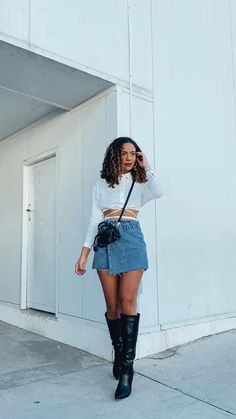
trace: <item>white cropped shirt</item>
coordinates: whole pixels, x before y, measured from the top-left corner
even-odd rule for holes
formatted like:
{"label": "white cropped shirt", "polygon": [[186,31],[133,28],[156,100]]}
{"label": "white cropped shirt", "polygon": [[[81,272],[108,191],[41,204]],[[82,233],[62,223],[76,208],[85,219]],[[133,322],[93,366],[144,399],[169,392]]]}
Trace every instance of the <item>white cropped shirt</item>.
{"label": "white cropped shirt", "polygon": [[[119,185],[115,185],[115,188],[109,187],[105,179],[99,178],[94,184],[92,192],[92,207],[90,219],[88,225],[84,243],[83,246],[91,249],[94,241],[95,236],[97,233],[97,225],[104,220],[104,216],[103,212],[107,209],[122,209],[132,183],[132,176],[130,171],[126,174],[123,174],[119,183]],[[127,210],[130,208],[139,210],[144,205],[151,200],[162,196],[164,192],[158,178],[155,175],[150,167],[146,172],[148,181],[144,183],[139,183],[135,182],[127,206]],[[122,219],[135,219],[137,218],[126,216],[122,216]]]}

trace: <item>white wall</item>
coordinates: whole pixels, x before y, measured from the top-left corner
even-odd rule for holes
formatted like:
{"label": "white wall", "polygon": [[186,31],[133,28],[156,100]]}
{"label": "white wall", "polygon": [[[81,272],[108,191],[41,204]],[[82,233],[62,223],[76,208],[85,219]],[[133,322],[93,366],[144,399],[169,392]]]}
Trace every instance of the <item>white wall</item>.
{"label": "white wall", "polygon": [[5,37],[5,36],[14,38],[16,40],[20,40],[26,44],[29,40],[29,0],[0,0],[0,11],[1,9],[0,18],[0,38]]}
{"label": "white wall", "polygon": [[74,267],[82,246],[90,213],[91,199],[91,186],[100,168],[104,153],[106,141],[116,135],[116,93],[114,89],[109,90],[68,113],[37,125],[0,143],[0,171],[1,179],[6,179],[1,184],[1,193],[0,210],[0,227],[1,231],[0,242],[0,262],[1,266],[0,277],[0,300],[20,305],[22,218],[23,174],[23,165],[27,163],[27,159],[35,159],[41,154],[51,149],[56,149],[58,163],[57,198],[58,223],[57,230],[59,239],[58,246],[58,285],[59,313],[103,321],[104,303],[101,290],[95,272],[91,270],[82,278],[77,276],[74,271]]}
{"label": "white wall", "polygon": [[[59,162],[59,226],[60,232],[59,255],[59,316],[64,319],[82,318],[95,321],[93,325],[104,321],[104,304],[101,288],[95,272],[89,269],[86,277],[79,278],[74,273],[74,263],[79,254],[86,228],[90,207],[92,180],[100,168],[106,145],[116,136],[132,134],[145,152],[164,186],[165,194],[161,199],[150,203],[140,211],[140,220],[148,246],[150,266],[143,279],[143,293],[139,302],[142,315],[141,324],[140,355],[144,355],[210,333],[218,332],[234,325],[234,321],[224,322],[218,319],[235,316],[236,225],[235,221],[236,199],[235,179],[236,123],[235,105],[236,31],[235,2],[218,0],[178,0],[130,1],[131,41],[131,65],[134,88],[132,107],[132,130],[129,115],[129,53],[128,10],[126,0],[79,1],[60,2],[35,0],[30,2],[19,1],[21,12],[15,8],[15,1],[0,0],[0,7],[5,12],[0,15],[0,38],[118,83],[118,97],[112,90],[95,98],[71,112],[40,125],[0,144],[0,170],[3,175],[7,171],[11,173],[4,189],[4,200],[0,204],[0,215],[4,236],[8,234],[7,243],[1,242],[1,258],[7,250],[13,263],[11,267],[7,260],[1,260],[1,295],[3,300],[19,304],[20,285],[21,213],[21,163],[26,157],[34,156],[52,147],[57,147]],[[79,338],[73,335],[71,322],[70,329],[60,332],[66,342],[91,350],[93,337],[87,330],[87,322],[78,326]],[[172,328],[197,323],[195,328]],[[212,320],[212,324],[201,326],[208,320]],[[14,290],[10,289],[9,283],[14,283]],[[150,220],[156,220],[152,229]]]}
{"label": "white wall", "polygon": [[0,186],[0,249],[0,301],[9,302],[13,304],[19,304],[20,292],[21,253],[22,227],[22,167],[21,162],[25,157],[25,142],[21,138],[7,142],[0,143],[0,177],[1,181]]}
{"label": "white wall", "polygon": [[[129,108],[129,94],[127,90],[118,88],[118,97],[115,89],[111,89],[77,108],[71,112],[37,125],[33,128],[0,143],[0,147],[6,154],[0,153],[4,160],[10,154],[5,164],[0,163],[3,177],[7,167],[11,177],[6,186],[7,190],[12,191],[10,198],[5,191],[8,206],[15,208],[8,223],[18,225],[17,239],[15,243],[15,252],[12,258],[13,266],[17,257],[19,265],[21,250],[22,193],[22,168],[28,159],[33,159],[50,149],[56,149],[58,164],[57,192],[58,232],[59,241],[58,246],[58,285],[59,313],[104,322],[104,302],[101,287],[95,271],[91,269],[93,252],[90,255],[86,274],[82,278],[74,274],[74,265],[79,255],[85,235],[91,208],[91,191],[94,180],[99,173],[107,145],[118,135],[127,135],[130,129]],[[139,299],[139,306],[142,313],[142,327],[158,324],[158,319],[156,247],[155,204],[153,200],[140,211],[140,220],[147,244],[149,261],[149,269],[144,275],[142,286],[143,292]],[[136,95],[133,99],[134,130],[133,134],[141,148],[147,155],[151,165],[155,170],[152,107],[152,100]],[[10,285],[12,280],[16,281],[18,291],[16,301],[19,305],[20,273],[19,267],[6,277]],[[2,261],[1,275],[4,279],[9,268],[9,260],[6,256]],[[13,202],[16,195],[12,186],[15,182],[17,176],[17,187],[18,195],[17,202]],[[5,247],[5,252],[9,251],[14,237],[9,236],[9,247]],[[0,214],[5,221],[6,211],[6,205]],[[12,295],[9,288],[9,301],[12,301]],[[118,120],[122,120],[122,125],[117,127]],[[4,296],[4,287],[0,293]],[[146,118],[141,118],[144,113]]]}
{"label": "white wall", "polygon": [[[129,44],[128,5],[127,0],[85,0],[59,0],[36,0],[28,2],[28,0],[0,0],[0,38],[9,42],[56,60],[73,66],[93,74],[102,75],[112,81],[129,82]],[[133,83],[142,88],[151,90],[152,86],[151,73],[151,19],[150,0],[129,0],[130,8],[130,21],[132,44],[132,61]]]}
{"label": "white wall", "polygon": [[[86,275],[79,277],[74,273],[74,267],[83,243],[91,208],[91,187],[100,170],[106,147],[117,135],[128,135],[130,130],[129,107],[129,93],[126,88],[112,88],[92,99],[70,112],[37,125],[0,143],[0,165],[3,175],[7,170],[12,174],[5,188],[12,193],[5,193],[9,206],[14,208],[14,212],[8,215],[6,205],[1,208],[0,219],[4,221],[7,215],[9,225],[14,225],[14,234],[10,235],[6,246],[1,235],[0,242],[6,257],[1,259],[0,292],[3,302],[16,303],[19,310],[21,275],[20,267],[21,255],[22,219],[22,180],[23,165],[49,150],[55,149],[58,167],[57,190],[57,205],[58,223],[57,227],[58,247],[58,291],[58,306],[57,323],[51,317],[33,316],[21,310],[19,317],[14,310],[7,312],[5,306],[0,306],[1,318],[40,334],[57,339],[105,357],[110,357],[110,346],[107,341],[107,332],[104,319],[105,304],[101,286],[95,270],[91,270],[93,251],[90,255]],[[149,260],[149,268],[143,278],[143,293],[139,296],[138,307],[142,314],[141,318],[140,333],[149,333],[149,328],[154,326],[158,331],[158,309],[156,251],[155,203],[152,201],[140,211],[140,221],[147,244]],[[152,107],[152,100],[136,94],[133,98],[134,136],[146,155],[155,170]],[[138,356],[152,352],[153,345],[143,342],[141,349],[137,349]],[[95,347],[92,336],[96,336],[97,345]],[[7,155],[11,155],[10,159],[5,160]],[[2,280],[6,277],[8,285]],[[118,126],[120,119],[123,123]],[[11,258],[9,264],[8,254]],[[143,113],[146,117],[142,118]]]}
{"label": "white wall", "polygon": [[[158,288],[157,245],[159,234],[157,230],[155,210],[155,201],[151,201],[140,209],[139,218],[141,226],[147,246],[148,257],[149,261],[149,269],[144,273],[142,281],[142,293],[138,301],[138,306],[141,313],[141,323],[142,327],[158,326],[159,321],[158,314]],[[146,96],[134,93],[132,101],[132,136],[146,155],[150,164],[154,171],[157,170],[155,159],[155,148],[153,130],[153,99]],[[130,134],[130,116],[129,112],[130,98],[129,92],[121,87],[118,91],[118,103],[117,114],[118,124],[118,136]],[[160,200],[158,199],[156,205],[161,207],[163,197]]]}
{"label": "white wall", "polygon": [[185,324],[196,319],[217,315],[230,316],[236,312],[235,292],[236,252],[236,196],[235,179],[236,171],[235,160],[236,152],[235,129],[234,76],[232,69],[232,58],[229,3],[219,0],[197,1],[178,0],[178,2],[167,0],[153,2],[154,69],[155,119],[155,133],[157,144],[157,156],[166,191],[162,204],[157,210],[158,216],[159,246],[158,251],[159,271],[160,321],[163,326],[168,323]]}

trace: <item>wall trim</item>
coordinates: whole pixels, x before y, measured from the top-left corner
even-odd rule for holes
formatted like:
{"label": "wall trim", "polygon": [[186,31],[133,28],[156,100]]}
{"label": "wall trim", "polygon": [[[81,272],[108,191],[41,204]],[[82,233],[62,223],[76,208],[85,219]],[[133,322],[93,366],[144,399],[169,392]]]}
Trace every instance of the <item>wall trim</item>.
{"label": "wall trim", "polygon": [[[104,359],[111,361],[112,357],[112,349],[107,327],[104,323],[93,321],[71,316],[55,315],[34,310],[20,310],[18,306],[8,304],[0,303],[0,320],[12,325],[25,329],[31,332],[60,342],[85,351],[98,356]],[[140,329],[139,337],[137,347],[137,353],[136,358],[143,358],[179,345],[185,344],[207,336],[228,331],[236,328],[236,317],[219,319],[193,325],[188,325],[164,330],[160,330],[159,325],[156,327]]]}

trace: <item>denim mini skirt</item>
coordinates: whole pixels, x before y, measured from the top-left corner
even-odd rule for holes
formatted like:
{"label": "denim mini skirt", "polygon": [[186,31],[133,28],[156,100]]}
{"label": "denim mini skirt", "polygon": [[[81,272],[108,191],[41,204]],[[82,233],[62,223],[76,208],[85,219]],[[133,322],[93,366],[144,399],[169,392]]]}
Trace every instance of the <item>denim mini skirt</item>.
{"label": "denim mini skirt", "polygon": [[[120,228],[121,238],[118,240],[107,245],[106,247],[100,248],[100,246],[96,252],[95,251],[92,266],[93,269],[108,269],[110,274],[119,274],[135,270],[148,270],[148,260],[146,246],[141,228],[138,220],[120,220]],[[117,224],[116,220],[108,219],[105,221],[108,223]]]}

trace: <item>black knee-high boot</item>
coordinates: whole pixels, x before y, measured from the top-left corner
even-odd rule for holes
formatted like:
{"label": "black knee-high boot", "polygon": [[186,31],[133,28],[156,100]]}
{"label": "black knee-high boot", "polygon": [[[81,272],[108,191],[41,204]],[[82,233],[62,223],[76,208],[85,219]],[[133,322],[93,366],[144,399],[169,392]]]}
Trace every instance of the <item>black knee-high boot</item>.
{"label": "black knee-high boot", "polygon": [[121,314],[121,332],[123,343],[123,356],[122,367],[121,371],[118,385],[115,394],[115,399],[121,399],[127,397],[131,394],[132,384],[134,372],[133,367],[136,351],[136,344],[138,335],[139,321],[140,315],[138,312],[137,315],[125,315]]}
{"label": "black knee-high boot", "polygon": [[122,358],[123,352],[122,354],[123,346],[121,334],[121,320],[120,318],[116,319],[108,319],[106,311],[105,315],[110,335],[114,349],[114,357],[113,370],[113,374],[116,379],[119,379],[120,374],[121,370]]}

